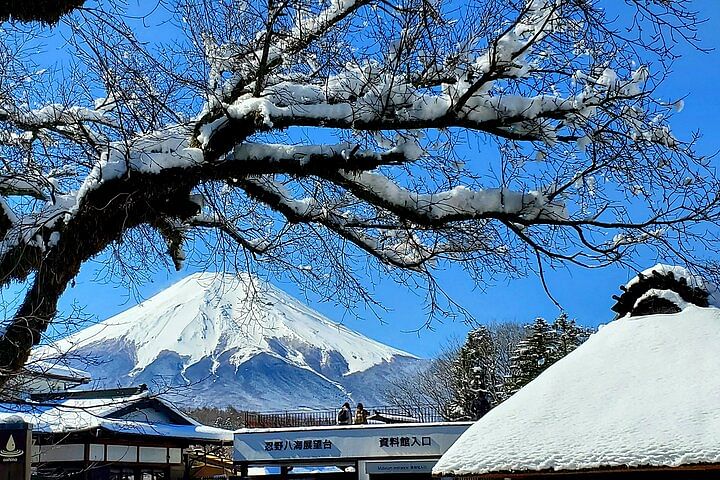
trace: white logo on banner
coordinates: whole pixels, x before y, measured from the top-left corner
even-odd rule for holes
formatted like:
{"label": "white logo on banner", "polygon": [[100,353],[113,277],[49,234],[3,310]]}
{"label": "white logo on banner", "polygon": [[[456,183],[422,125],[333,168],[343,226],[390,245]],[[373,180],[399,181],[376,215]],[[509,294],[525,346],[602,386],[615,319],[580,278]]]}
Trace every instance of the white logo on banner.
{"label": "white logo on banner", "polygon": [[24,450],[20,449],[17,449],[12,433],[8,439],[8,440],[4,449],[0,450],[0,455],[4,461],[13,461],[8,459],[14,459],[24,454]]}

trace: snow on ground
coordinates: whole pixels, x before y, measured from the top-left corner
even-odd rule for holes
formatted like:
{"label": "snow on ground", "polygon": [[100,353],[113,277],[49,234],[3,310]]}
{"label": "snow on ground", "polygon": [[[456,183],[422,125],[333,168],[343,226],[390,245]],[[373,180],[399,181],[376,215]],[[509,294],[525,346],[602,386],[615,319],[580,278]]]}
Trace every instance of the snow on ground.
{"label": "snow on ground", "polygon": [[481,474],[490,472],[568,470],[623,466],[670,466],[720,462],[720,356],[716,353],[720,340],[720,309],[689,305],[681,313],[621,318],[603,327],[585,343],[472,426],[446,453],[434,468],[434,474]]}

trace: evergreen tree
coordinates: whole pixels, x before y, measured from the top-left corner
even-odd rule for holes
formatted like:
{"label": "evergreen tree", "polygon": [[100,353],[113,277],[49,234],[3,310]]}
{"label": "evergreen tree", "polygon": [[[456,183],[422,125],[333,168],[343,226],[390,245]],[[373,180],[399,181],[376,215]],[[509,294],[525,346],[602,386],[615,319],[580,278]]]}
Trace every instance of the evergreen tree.
{"label": "evergreen tree", "polygon": [[534,379],[555,362],[561,359],[579,346],[589,337],[591,330],[577,325],[575,320],[568,319],[567,315],[563,313],[550,326],[543,318],[537,318],[533,324],[527,326],[528,334],[526,338],[518,344],[511,358],[511,374],[507,382],[507,391],[511,395]]}
{"label": "evergreen tree", "polygon": [[496,388],[495,347],[492,337],[488,329],[483,326],[470,332],[465,343],[460,349],[454,362],[452,371],[453,377],[453,398],[447,407],[447,417],[458,420],[463,419],[477,420],[490,410],[497,402]]}
{"label": "evergreen tree", "polygon": [[414,378],[397,383],[386,393],[394,404],[401,406],[430,403],[435,406],[445,419],[450,421],[478,419],[535,378],[543,371],[579,346],[588,338],[592,331],[579,325],[565,314],[560,314],[551,325],[541,318],[523,327],[514,323],[492,324],[480,327],[468,333],[465,343],[461,346],[453,346],[433,362],[429,369],[422,371]]}
{"label": "evergreen tree", "polygon": [[552,359],[551,364],[567,355],[574,350],[586,340],[587,340],[592,332],[590,329],[577,325],[575,319],[569,319],[566,313],[562,313],[553,323],[552,327],[554,331],[556,345],[554,349],[554,355]]}
{"label": "evergreen tree", "polygon": [[[507,396],[505,389],[505,380],[510,376],[510,358],[518,343],[525,335],[523,326],[513,322],[493,323],[469,333],[465,343],[448,345],[438,358],[434,359],[428,368],[420,370],[414,377],[391,381],[391,388],[385,393],[391,404],[404,408],[410,405],[432,405],[448,421],[478,418],[488,410],[488,406],[493,407],[502,402]],[[491,342],[491,348],[487,345]]]}
{"label": "evergreen tree", "polygon": [[511,395],[534,379],[557,357],[555,351],[556,344],[554,332],[550,325],[542,318],[537,318],[532,324],[527,327],[528,333],[527,337],[517,345],[516,349],[511,359],[511,375],[508,381],[508,390]]}

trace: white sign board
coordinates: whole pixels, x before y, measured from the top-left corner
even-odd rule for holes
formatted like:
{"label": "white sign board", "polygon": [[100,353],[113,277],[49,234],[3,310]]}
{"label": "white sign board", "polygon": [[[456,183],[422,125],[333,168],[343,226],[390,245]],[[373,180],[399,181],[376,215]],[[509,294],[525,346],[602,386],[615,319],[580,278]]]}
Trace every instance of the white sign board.
{"label": "white sign board", "polygon": [[470,423],[442,423],[440,424],[371,425],[340,427],[319,427],[303,429],[280,429],[246,430],[235,433],[233,460],[240,462],[358,458],[425,457],[440,457],[470,425]]}
{"label": "white sign board", "polygon": [[365,472],[368,474],[404,474],[431,473],[434,466],[437,462],[433,460],[431,461],[401,461],[379,462],[367,462],[365,465]]}

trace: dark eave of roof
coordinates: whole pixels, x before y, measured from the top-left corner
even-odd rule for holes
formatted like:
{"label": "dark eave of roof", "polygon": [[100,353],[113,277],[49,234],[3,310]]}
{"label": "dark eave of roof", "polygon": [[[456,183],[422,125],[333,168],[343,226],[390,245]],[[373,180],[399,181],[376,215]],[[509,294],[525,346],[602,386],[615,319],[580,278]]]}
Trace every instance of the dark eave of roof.
{"label": "dark eave of roof", "polygon": [[27,375],[36,378],[45,378],[72,382],[80,384],[86,384],[90,382],[92,378],[85,376],[74,376],[58,374],[47,372],[37,373],[39,372],[31,372]]}
{"label": "dark eave of roof", "polygon": [[83,399],[96,399],[119,398],[128,397],[140,394],[147,391],[147,384],[141,384],[140,386],[134,387],[121,388],[98,390],[74,391],[57,392],[37,394],[31,394],[30,399],[34,401],[40,402],[52,400]]}

